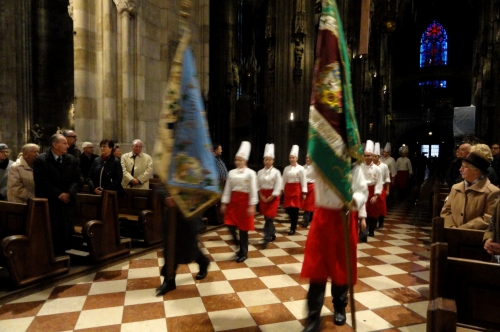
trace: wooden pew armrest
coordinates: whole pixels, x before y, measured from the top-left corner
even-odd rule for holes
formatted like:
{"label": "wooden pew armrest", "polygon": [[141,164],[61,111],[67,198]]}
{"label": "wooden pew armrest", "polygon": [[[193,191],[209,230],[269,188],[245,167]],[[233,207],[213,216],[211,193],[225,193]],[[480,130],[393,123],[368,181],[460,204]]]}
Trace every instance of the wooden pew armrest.
{"label": "wooden pew armrest", "polygon": [[86,222],[82,230],[82,234],[90,238],[94,236],[94,230],[102,228],[104,226],[102,222],[98,220],[92,220],[87,222]]}
{"label": "wooden pew armrest", "polygon": [[150,210],[142,210],[140,214],[138,220],[142,222],[140,223],[146,223],[148,219],[149,218],[153,218],[154,216],[154,211]]}
{"label": "wooden pew armrest", "polygon": [[3,239],[1,245],[2,243],[2,255],[5,257],[10,257],[13,253],[10,248],[11,246],[21,242],[28,242],[29,240],[27,236],[23,235],[12,235]]}

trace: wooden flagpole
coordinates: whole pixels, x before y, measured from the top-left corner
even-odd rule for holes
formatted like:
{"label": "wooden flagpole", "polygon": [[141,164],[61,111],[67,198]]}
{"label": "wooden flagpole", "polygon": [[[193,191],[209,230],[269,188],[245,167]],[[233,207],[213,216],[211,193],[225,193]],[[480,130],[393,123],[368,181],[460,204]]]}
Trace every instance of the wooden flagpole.
{"label": "wooden flagpole", "polygon": [[346,206],[342,212],[342,216],[344,227],[344,235],[346,251],[347,269],[348,274],[349,294],[349,300],[351,315],[351,325],[354,331],[356,331],[355,306],[354,297],[354,285],[352,267],[352,263],[351,265],[352,259],[351,255],[350,230],[349,225],[350,221],[349,214],[350,212]]}

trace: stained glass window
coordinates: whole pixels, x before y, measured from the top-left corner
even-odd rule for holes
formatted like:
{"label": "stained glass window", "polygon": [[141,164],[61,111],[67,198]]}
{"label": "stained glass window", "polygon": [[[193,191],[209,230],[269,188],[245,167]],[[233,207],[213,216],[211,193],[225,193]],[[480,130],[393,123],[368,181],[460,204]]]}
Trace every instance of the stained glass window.
{"label": "stained glass window", "polygon": [[[435,21],[433,21],[426,29],[422,35],[421,39],[420,54],[420,67],[439,66],[447,65],[447,57],[448,41],[447,32],[441,24]],[[446,81],[433,80],[433,81],[420,82],[420,86],[427,85],[433,86],[436,88],[446,88]]]}

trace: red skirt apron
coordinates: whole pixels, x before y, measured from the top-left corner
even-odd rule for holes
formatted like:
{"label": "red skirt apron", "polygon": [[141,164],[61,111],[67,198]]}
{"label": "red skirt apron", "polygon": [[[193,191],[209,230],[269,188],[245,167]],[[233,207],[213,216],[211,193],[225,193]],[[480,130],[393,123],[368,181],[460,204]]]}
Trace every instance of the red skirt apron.
{"label": "red skirt apron", "polygon": [[284,206],[285,208],[290,207],[300,208],[302,205],[302,194],[301,187],[300,183],[286,183],[284,190]]}
{"label": "red skirt apron", "polygon": [[384,183],[384,188],[377,201],[378,208],[380,212],[380,215],[385,217],[386,215],[387,217],[387,193],[385,188],[385,184]]}
{"label": "red skirt apron", "polygon": [[371,199],[374,195],[374,191],[375,185],[370,185],[372,186],[368,186],[369,192],[368,199],[366,203],[366,208],[367,216],[369,217],[378,218],[381,214],[381,204],[379,203],[380,197],[378,198],[376,203],[374,204],[370,203]]}
{"label": "red skirt apron", "polygon": [[248,215],[249,201],[249,195],[248,193],[233,191],[231,194],[231,198],[229,204],[227,204],[225,217],[224,218],[224,225],[236,226],[240,230],[245,231],[254,230],[254,215]]}
{"label": "red skirt apron", "polygon": [[409,171],[398,170],[396,174],[394,186],[395,188],[406,189],[409,175]]}
{"label": "red skirt apron", "polygon": [[315,192],[314,194],[315,183],[308,183],[307,186],[308,191],[305,199],[302,204],[302,210],[310,212],[313,212],[315,209]]}
{"label": "red skirt apron", "polygon": [[[303,265],[301,273],[301,277],[320,282],[325,281],[330,277],[332,284],[339,286],[348,284],[347,262],[342,215],[342,210],[327,209],[322,207],[317,207],[315,211],[307,239],[304,252],[305,253]],[[357,276],[357,246],[358,232],[357,234],[358,212],[352,211],[349,215],[349,228],[351,259],[351,266],[353,274],[353,280],[356,284]]]}
{"label": "red skirt apron", "polygon": [[[266,217],[273,218],[275,218],[280,201],[280,196],[276,196],[271,202],[264,202],[261,200],[259,200],[259,205],[260,213]],[[264,196],[267,197],[271,196],[271,195],[274,190],[272,189],[260,189],[260,193]]]}

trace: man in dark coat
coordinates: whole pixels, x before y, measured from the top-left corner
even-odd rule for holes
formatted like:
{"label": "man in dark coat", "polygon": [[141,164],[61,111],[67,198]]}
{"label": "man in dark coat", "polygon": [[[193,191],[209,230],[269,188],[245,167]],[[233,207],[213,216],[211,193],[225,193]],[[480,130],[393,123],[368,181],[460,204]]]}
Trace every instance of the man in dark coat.
{"label": "man in dark coat", "polygon": [[71,155],[67,154],[68,146],[66,138],[60,134],[55,134],[50,138],[51,147],[48,151],[37,156],[33,165],[33,171],[35,186],[35,197],[48,199],[54,250],[56,255],[63,255],[66,249],[70,249],[71,239],[74,223],[76,216],[76,194],[80,189],[81,185],[78,164],[75,158]]}
{"label": "man in dark coat", "polygon": [[[161,270],[161,275],[164,276],[164,281],[156,290],[157,296],[163,295],[171,291],[176,289],[175,277],[178,264],[188,264],[194,261],[199,265],[199,273],[195,276],[196,280],[202,280],[207,276],[210,260],[199,250],[197,235],[204,227],[203,223],[200,217],[194,217],[186,220],[167,191],[163,186],[159,186],[157,190],[164,203],[163,206],[156,208],[162,208],[163,212],[163,251],[165,263]],[[167,209],[163,208],[167,205]]]}

